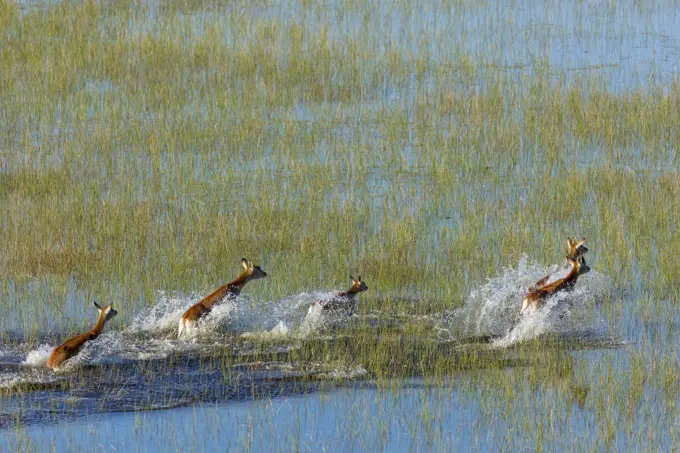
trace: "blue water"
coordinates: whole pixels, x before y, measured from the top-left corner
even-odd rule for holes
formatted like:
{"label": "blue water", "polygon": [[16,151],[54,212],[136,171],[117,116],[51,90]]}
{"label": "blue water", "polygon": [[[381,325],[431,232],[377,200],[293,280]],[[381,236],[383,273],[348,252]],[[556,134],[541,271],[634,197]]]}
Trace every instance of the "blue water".
{"label": "blue water", "polygon": [[[0,414],[0,451],[117,451],[563,451],[568,450],[667,451],[677,447],[677,376],[669,375],[664,383],[645,378],[647,370],[666,360],[677,368],[680,322],[674,301],[637,302],[646,295],[644,275],[624,288],[610,288],[604,275],[584,276],[580,306],[562,322],[550,309],[521,325],[516,336],[503,336],[522,291],[540,276],[556,269],[520,264],[471,289],[463,310],[431,314],[432,336],[420,340],[437,343],[443,354],[452,354],[450,345],[461,338],[494,335],[495,343],[471,346],[474,353],[485,354],[490,346],[503,360],[489,370],[459,370],[433,386],[423,370],[403,381],[386,381],[356,364],[295,361],[295,353],[306,341],[338,341],[354,327],[398,326],[401,335],[416,316],[370,313],[346,330],[312,333],[303,329],[308,305],[323,294],[304,294],[277,301],[239,299],[237,306],[224,306],[208,318],[196,339],[177,341],[173,330],[182,311],[197,299],[195,294],[140,299],[136,310],[122,314],[99,340],[87,346],[63,374],[54,375],[43,367],[48,354],[74,323],[89,327],[94,315],[81,310],[90,297],[70,281],[66,294],[51,294],[49,277],[30,283],[21,303],[11,281],[3,289],[4,306],[20,309],[0,311],[0,325],[9,343],[0,345],[0,392]],[[463,2],[450,7],[439,2],[381,3],[366,14],[329,1],[310,9],[297,2],[266,4],[234,3],[225,8],[180,8],[177,24],[190,26],[188,40],[205,32],[205,23],[219,23],[226,43],[234,44],[234,17],[245,16],[251,22],[303,23],[308,33],[303,48],[325,27],[331,44],[352,36],[378,55],[390,50],[405,58],[420,56],[433,68],[449,70],[452,77],[437,80],[470,94],[488,90],[494,74],[510,77],[520,95],[528,95],[527,80],[538,73],[564,88],[573,84],[602,87],[616,93],[667,89],[679,77],[680,9],[676,3],[490,1],[481,6]],[[415,72],[402,81],[384,79],[376,86],[362,79],[362,97],[350,106],[335,102],[300,103],[287,110],[267,113],[267,135],[286,120],[311,130],[319,119],[333,121],[361,112],[409,111],[419,97],[439,92],[431,77],[416,78]],[[357,189],[372,193],[370,209],[375,224],[361,227],[379,229],[386,212],[413,212],[429,183],[412,170],[418,150],[413,125],[406,124],[406,146],[393,150],[406,168],[401,175],[386,175],[371,169],[359,189],[351,174],[326,191],[328,203],[341,203]],[[459,172],[468,189],[439,200],[442,211],[427,234],[459,236],[464,200],[471,206],[501,200],[520,208],[529,198],[521,160],[514,165],[496,169],[504,184],[466,180],[465,168]],[[676,143],[667,143],[654,154],[631,147],[614,151],[631,157],[622,170],[668,172],[676,158]],[[155,196],[149,193],[150,162],[142,155],[131,157],[128,148],[107,156],[139,188],[138,199]],[[206,155],[188,150],[174,164],[204,181],[221,177],[220,152]],[[133,34],[160,34],[165,4],[152,1],[132,6],[144,11],[120,27]],[[341,124],[333,132],[363,149],[381,142],[381,131],[372,124]],[[597,169],[613,150],[566,139],[576,165]],[[263,143],[264,154],[232,163],[240,170],[266,169],[285,178],[286,166],[276,164],[273,143]],[[528,360],[514,349],[524,340],[555,337],[573,343],[549,349]],[[82,88],[94,98],[115,95],[119,87],[106,80],[87,80]],[[65,299],[66,312],[34,311],[31,300]],[[33,162],[47,168],[63,161],[63,150],[46,150]],[[220,110],[193,103],[184,109],[187,116],[206,119]],[[323,163],[335,157],[322,139],[312,157]],[[21,325],[38,325],[43,333],[27,344]],[[428,256],[422,260],[450,275],[448,265]],[[103,282],[101,291],[114,299],[121,289]],[[54,2],[25,1],[24,8],[47,8]],[[181,213],[193,201],[179,195],[175,207]],[[162,191],[175,192],[175,182],[160,177]],[[465,71],[466,58],[479,65],[472,75]],[[66,136],[74,132],[69,124],[54,126]],[[289,197],[301,190],[281,184]],[[39,148],[44,137],[35,133],[32,144]],[[197,90],[206,78],[195,76]],[[497,256],[488,256],[498,268]],[[150,118],[134,118],[142,124]]]}
{"label": "blue water", "polygon": [[[5,445],[8,450],[14,450],[22,438],[29,438],[36,448],[55,448],[59,451],[192,451],[372,451],[399,452],[422,451],[491,451],[527,447],[520,436],[506,437],[507,425],[499,420],[485,417],[475,401],[459,394],[454,388],[429,386],[418,380],[402,383],[395,391],[380,391],[370,386],[354,387],[302,396],[234,403],[227,406],[199,405],[161,412],[119,413],[76,423],[64,423],[57,425],[30,426],[7,437]],[[588,425],[590,414],[575,407],[569,418],[575,425]],[[577,444],[587,445],[596,440],[587,435],[580,439],[570,439]],[[560,440],[549,445],[560,446]],[[463,376],[468,381],[475,376]]]}
{"label": "blue water", "polygon": [[[307,310],[312,302],[333,293],[305,293],[276,301],[255,312],[244,297],[219,306],[202,322],[194,338],[176,340],[175,326],[182,309],[194,299],[160,294],[156,305],[140,313],[126,330],[107,332],[87,346],[56,375],[43,366],[52,346],[4,345],[0,355],[0,389],[11,392],[0,396],[0,447],[12,452],[30,445],[38,451],[55,447],[57,451],[147,451],[156,445],[165,450],[213,451],[222,449],[260,451],[322,450],[335,451],[375,451],[488,450],[535,447],[536,437],[507,439],[507,434],[534,417],[544,417],[549,410],[571,429],[592,423],[595,412],[589,377],[611,373],[587,365],[591,356],[622,367],[619,351],[629,348],[592,303],[604,299],[611,289],[606,277],[593,271],[580,279],[581,285],[567,296],[574,307],[566,318],[560,318],[559,296],[542,312],[519,323],[513,331],[505,335],[520,293],[540,276],[550,272],[559,275],[562,269],[530,265],[524,260],[475,290],[463,308],[430,316],[432,335],[420,340],[423,353],[432,354],[432,343],[438,344],[438,354],[453,358],[471,353],[480,360],[469,372],[465,365],[433,380],[426,369],[404,369],[405,379],[385,381],[359,364],[324,360],[300,362],[295,353],[306,343],[325,344],[336,351],[353,345],[346,333],[359,326],[382,336],[392,328],[402,332],[409,323],[424,321],[408,317],[397,320],[371,312],[328,328],[329,323],[311,324]],[[515,346],[534,337],[556,342],[538,355],[525,355]],[[559,450],[575,441],[572,436],[551,436],[548,444]],[[516,381],[513,393],[493,387],[500,377]],[[497,335],[493,343],[469,343],[481,335]],[[577,440],[585,444],[596,441],[592,432],[583,432]],[[537,372],[539,377],[526,386],[524,374]],[[621,431],[615,442],[629,441]],[[549,364],[557,369],[536,371]]]}
{"label": "blue water", "polygon": [[[453,389],[427,387],[416,381],[399,389],[398,395],[368,387],[354,387],[302,396],[288,396],[276,399],[233,403],[226,406],[205,404],[158,412],[116,413],[75,423],[33,426],[8,435],[0,447],[15,452],[22,438],[29,438],[37,449],[54,448],[58,451],[236,451],[426,451],[436,445],[453,447],[464,450],[469,450],[476,407],[459,398]],[[427,405],[438,409],[430,429],[423,427],[421,413]],[[491,435],[485,439],[477,439],[477,445],[496,450],[503,440]]]}
{"label": "blue water", "polygon": [[[481,393],[490,391],[488,378],[477,372],[460,374],[455,377],[456,386],[429,385],[420,379],[400,381],[394,389],[380,390],[369,384],[355,384],[340,389],[301,395],[217,405],[202,403],[165,411],[125,413],[110,413],[75,422],[66,422],[53,425],[30,425],[4,434],[0,447],[12,452],[29,439],[32,447],[39,451],[53,448],[57,451],[253,451],[374,451],[397,452],[430,451],[532,451],[542,448],[553,451],[613,448],[618,451],[669,450],[672,444],[665,432],[665,423],[658,424],[661,413],[645,414],[640,422],[649,423],[640,433],[644,435],[630,437],[620,432],[608,441],[593,430],[597,420],[593,409],[564,399],[560,393],[546,385],[530,388],[523,384],[511,400],[481,398]],[[602,359],[606,352],[576,354],[583,360]],[[542,445],[536,442],[536,437],[544,439]]]}

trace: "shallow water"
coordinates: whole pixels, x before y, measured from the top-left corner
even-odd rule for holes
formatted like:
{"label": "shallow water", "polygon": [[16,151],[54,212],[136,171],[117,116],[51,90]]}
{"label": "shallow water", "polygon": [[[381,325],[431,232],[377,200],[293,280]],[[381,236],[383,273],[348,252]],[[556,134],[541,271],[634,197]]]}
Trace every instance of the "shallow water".
{"label": "shallow water", "polygon": [[[522,319],[514,329],[509,330],[520,297],[526,287],[546,273],[559,277],[562,269],[530,265],[524,257],[515,268],[510,268],[472,293],[466,305],[450,313],[392,320],[374,313],[366,313],[350,319],[322,317],[308,309],[314,301],[329,297],[334,293],[307,293],[264,304],[242,297],[227,301],[212,311],[188,338],[176,339],[177,320],[194,298],[159,295],[157,304],[137,315],[131,326],[121,331],[108,331],[84,347],[80,354],[66,362],[58,374],[46,369],[45,364],[53,345],[41,344],[37,347],[20,343],[0,346],[0,391],[12,391],[1,399],[0,428],[70,422],[78,426],[94,415],[105,418],[117,412],[165,410],[195,405],[215,405],[218,414],[222,407],[250,400],[265,405],[303,395],[319,398],[317,394],[341,388],[367,392],[376,377],[360,364],[340,361],[311,361],[296,353],[311,344],[320,349],[342,343],[352,349],[351,328],[360,328],[364,334],[380,339],[389,325],[397,341],[403,341],[409,324],[425,322],[431,325],[431,337],[415,339],[413,354],[443,355],[460,362],[461,369],[492,366],[501,369],[535,365],[536,358],[523,357],[512,346],[540,337],[556,351],[567,349],[617,348],[625,345],[597,313],[597,305],[609,289],[608,279],[594,271],[580,278],[578,288],[569,294],[556,296],[541,310]],[[404,369],[401,373],[427,378],[426,372]],[[566,298],[572,306],[564,312]]]}
{"label": "shallow water", "polygon": [[[455,262],[440,259],[439,245],[465,239],[461,230],[467,210],[501,202],[520,212],[532,199],[533,174],[525,166],[553,166],[553,162],[530,161],[536,154],[529,136],[514,161],[491,169],[488,180],[463,168],[454,170],[459,184],[427,201],[435,208],[414,239],[420,264],[436,267],[441,275],[460,281],[468,294],[463,301],[446,301],[453,309],[432,313],[424,310],[418,281],[405,296],[375,286],[361,297],[356,317],[332,319],[308,315],[310,304],[333,294],[311,280],[328,281],[323,268],[310,277],[309,291],[280,299],[245,295],[216,307],[193,334],[178,341],[175,330],[181,313],[203,295],[190,288],[135,298],[132,309],[122,311],[99,339],[90,343],[57,374],[43,366],[53,347],[94,322],[95,309],[83,310],[91,296],[72,278],[64,291],[47,276],[36,278],[20,289],[11,280],[4,282],[0,312],[0,450],[112,451],[193,450],[314,451],[556,451],[569,450],[666,451],[677,447],[679,315],[672,300],[651,300],[648,275],[637,274],[623,287],[614,287],[592,248],[591,272],[580,279],[574,291],[551,297],[545,308],[523,318],[510,330],[525,290],[543,275],[565,273],[562,265],[542,266],[523,257],[502,263],[496,250],[484,251],[497,270],[483,282],[455,273]],[[313,30],[327,28],[329,41],[352,35],[377,54],[424,55],[433,62],[454,62],[456,70],[436,82],[472,95],[490,89],[484,71],[507,73],[527,95],[526,79],[548,68],[547,80],[568,85],[587,79],[616,93],[666,89],[679,76],[680,11],[674,2],[634,6],[611,2],[519,2],[456,3],[383,4],[370,11],[333,2],[311,8],[296,2],[229,6],[225,12],[209,6],[179,8],[177,22],[195,35],[204,34],[204,21],[217,21],[229,42],[234,9],[247,13],[249,23],[303,21]],[[317,149],[299,157],[313,169],[315,163],[332,161],[331,140],[348,140],[364,149],[385,145],[385,132],[369,122],[348,123],[339,119],[413,109],[419,97],[437,93],[428,77],[416,81],[415,75],[403,84],[386,78],[375,86],[360,77],[362,97],[349,102],[299,102],[292,108],[267,112],[262,154],[232,163],[240,172],[266,169],[286,198],[272,198],[271,203],[286,210],[286,199],[303,199],[305,189],[288,180],[290,167],[275,161],[277,121],[299,123],[306,131],[328,122]],[[430,183],[419,171],[416,125],[408,123],[402,132],[409,138],[392,145],[402,163],[397,174],[385,174],[380,167],[368,169],[364,180],[357,182],[349,170],[323,189],[321,207],[353,202],[355,192],[369,193],[370,222],[356,229],[387,229],[386,213],[416,215]],[[677,173],[675,142],[647,155],[634,146],[617,150],[567,137],[573,160],[566,163],[595,171],[606,165],[628,173],[649,172],[654,177]],[[107,164],[126,173],[139,201],[153,196],[148,182],[152,159],[122,146],[93,161],[104,174]],[[224,176],[220,155],[187,149],[177,163],[161,158],[161,170],[178,164],[213,191],[209,183]],[[146,15],[124,24],[133,35],[157,34],[160,2],[144,2]],[[116,96],[120,87],[108,80],[83,82],[83,89],[93,96]],[[361,300],[380,301],[380,297],[398,299],[400,312],[361,309]],[[45,151],[43,156],[25,162],[46,168],[63,163],[63,152]],[[384,345],[384,358],[363,357],[362,341]],[[486,69],[465,81],[464,57],[472,58]],[[177,191],[174,172],[157,176],[164,194]],[[117,301],[124,289],[105,280],[97,290]],[[576,208],[589,215],[599,206],[596,192]],[[185,215],[191,202],[183,193],[172,208]],[[186,114],[205,115],[205,105],[189,105]],[[588,227],[597,231],[601,217],[595,211]],[[26,1],[25,8],[46,7],[53,3]],[[536,229],[557,230],[553,218]],[[171,208],[163,207],[157,221],[164,222]],[[70,123],[53,125],[72,132]],[[504,226],[488,222],[480,229]],[[245,196],[233,204],[252,202]],[[612,152],[629,158],[611,159]],[[150,118],[133,118],[143,125]],[[524,115],[509,109],[505,115]],[[41,146],[40,135],[30,138]]]}
{"label": "shallow water", "polygon": [[[157,413],[113,414],[104,421],[73,423],[52,426],[28,427],[20,434],[31,438],[37,448],[54,445],[60,451],[89,448],[107,451],[146,451],[155,448],[165,451],[179,450],[206,451],[228,450],[277,451],[307,450],[312,451],[427,451],[439,445],[449,445],[458,451],[491,450],[508,447],[507,440],[491,431],[481,438],[472,435],[476,428],[477,407],[451,388],[424,385],[419,379],[401,384],[398,393],[381,392],[369,385],[329,390],[306,396],[283,396],[274,400],[236,402],[226,406],[200,405]],[[428,404],[438,412],[437,425],[428,428],[421,425],[420,414],[412,409]],[[7,448],[16,448],[18,436],[12,434],[6,441]],[[582,420],[583,414],[577,411],[573,418]],[[133,443],[126,433],[135,433]],[[500,428],[502,424],[497,422],[493,428]]]}
{"label": "shallow water", "polygon": [[[451,444],[462,449],[469,443],[475,408],[464,401],[451,389],[423,386],[420,381],[412,381],[400,389],[398,398],[388,393],[382,393],[369,385],[325,391],[305,396],[286,395],[276,399],[235,402],[226,406],[200,405],[155,413],[133,413],[112,414],[104,421],[71,423],[54,426],[28,426],[21,435],[30,437],[37,448],[55,445],[58,451],[94,449],[109,451],[147,451],[153,447],[163,451],[181,450],[204,451],[226,450],[281,451],[305,450],[318,451],[409,451],[426,449],[438,440],[428,438],[432,433],[419,429],[413,431],[408,425],[418,425],[418,415],[408,409],[425,401],[440,402],[444,401],[449,408],[442,416],[443,425],[436,428],[436,433],[452,440]],[[10,449],[16,448],[19,436],[12,434],[5,441],[4,446]],[[490,448],[497,447],[502,439],[484,439],[480,444]],[[135,441],[131,442],[125,433],[135,433]],[[215,429],[216,421],[220,427]]]}

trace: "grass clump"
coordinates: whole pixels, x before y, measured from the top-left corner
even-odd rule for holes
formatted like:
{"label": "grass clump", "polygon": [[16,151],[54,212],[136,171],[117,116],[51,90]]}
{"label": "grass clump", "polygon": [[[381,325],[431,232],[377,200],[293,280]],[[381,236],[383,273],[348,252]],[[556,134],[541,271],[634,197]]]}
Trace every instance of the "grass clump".
{"label": "grass clump", "polygon": [[[518,263],[521,256],[548,266],[561,261],[565,237],[586,236],[591,268],[609,279],[610,289],[599,309],[609,321],[625,325],[621,337],[645,338],[644,345],[602,356],[610,368],[590,366],[588,353],[566,353],[562,345],[528,344],[508,352],[467,350],[434,339],[432,323],[403,322],[401,327],[348,327],[333,341],[308,342],[284,357],[290,361],[347,363],[363,367],[385,389],[410,376],[425,376],[438,384],[461,377],[458,389],[478,405],[482,417],[502,417],[506,431],[533,432],[532,449],[558,449],[559,422],[584,424],[600,439],[598,447],[615,449],[635,445],[642,428],[631,421],[635,414],[669,428],[668,420],[649,415],[650,393],[669,391],[677,371],[663,351],[672,343],[647,334],[657,320],[667,339],[678,330],[669,311],[679,294],[675,220],[679,217],[676,143],[680,132],[680,84],[666,79],[637,83],[644,76],[625,62],[575,68],[556,60],[553,40],[586,40],[593,30],[609,30],[628,49],[627,29],[607,25],[646,21],[653,29],[661,10],[641,8],[631,12],[600,4],[601,14],[590,14],[589,5],[548,5],[576,18],[574,27],[536,24],[522,15],[522,1],[502,12],[467,2],[412,4],[398,1],[377,7],[345,1],[337,5],[292,1],[278,7],[267,2],[221,4],[200,1],[144,2],[53,2],[37,5],[0,1],[0,321],[0,341],[7,343],[19,332],[22,341],[37,343],[50,331],[71,332],[90,322],[89,298],[114,302],[120,314],[113,327],[121,331],[141,310],[158,303],[160,293],[203,294],[233,278],[242,255],[264,266],[271,278],[246,290],[262,306],[292,294],[340,288],[350,273],[360,272],[372,289],[361,296],[361,315],[442,318],[469,300],[471,291]],[[436,428],[442,411],[428,400],[421,409],[426,435],[446,444]],[[660,353],[663,365],[644,374],[655,357],[639,353],[642,347]],[[617,375],[623,368],[632,370],[630,380]],[[225,353],[223,369],[236,365]],[[669,399],[666,417],[677,405]]]}

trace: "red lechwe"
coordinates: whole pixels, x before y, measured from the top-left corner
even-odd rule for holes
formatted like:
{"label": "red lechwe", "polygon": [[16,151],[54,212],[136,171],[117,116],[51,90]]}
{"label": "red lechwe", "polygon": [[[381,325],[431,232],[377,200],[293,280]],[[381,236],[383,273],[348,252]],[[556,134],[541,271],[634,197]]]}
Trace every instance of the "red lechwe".
{"label": "red lechwe", "polygon": [[101,333],[106,323],[111,319],[117,315],[117,311],[112,308],[112,304],[107,306],[102,307],[95,302],[94,304],[99,313],[99,317],[95,326],[91,331],[82,334],[71,338],[59,346],[55,347],[46,363],[47,367],[57,371],[61,364],[65,361],[78,354],[84,344],[89,341],[96,339]]}
{"label": "red lechwe", "polygon": [[214,305],[224,300],[225,298],[238,296],[243,288],[249,281],[266,277],[268,275],[259,266],[255,266],[245,258],[242,258],[242,264],[244,268],[244,272],[231,282],[224,285],[202,299],[187,310],[179,320],[178,337],[179,339],[184,331],[188,332],[196,321],[209,313]]}
{"label": "red lechwe", "polygon": [[[578,241],[572,241],[571,238],[567,238],[567,258],[573,260],[577,260],[587,252],[589,251],[584,245],[585,237]],[[535,283],[534,286],[529,288],[530,292],[543,285],[546,283],[552,274],[548,274]]]}
{"label": "red lechwe", "polygon": [[524,298],[520,312],[520,316],[526,312],[532,312],[542,307],[546,298],[561,291],[572,290],[578,278],[590,270],[585,261],[585,259],[582,254],[576,261],[567,255],[567,260],[571,266],[571,268],[567,276],[550,283],[539,286],[535,288],[531,288],[529,292]]}
{"label": "red lechwe", "polygon": [[350,276],[352,283],[349,289],[336,293],[331,299],[316,301],[310,307],[308,313],[319,312],[337,312],[344,311],[348,316],[352,315],[356,307],[356,297],[358,293],[368,290],[368,287],[362,280],[360,275],[356,280],[354,277]]}

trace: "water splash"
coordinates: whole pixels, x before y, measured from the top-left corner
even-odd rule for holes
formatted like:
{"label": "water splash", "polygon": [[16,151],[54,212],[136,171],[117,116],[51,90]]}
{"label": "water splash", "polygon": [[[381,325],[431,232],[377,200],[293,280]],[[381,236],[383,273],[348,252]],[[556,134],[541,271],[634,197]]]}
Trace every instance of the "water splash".
{"label": "water splash", "polygon": [[176,329],[179,319],[185,311],[203,297],[197,294],[177,296],[171,296],[162,291],[159,294],[157,302],[152,306],[145,309],[135,316],[132,324],[127,330],[133,332],[144,332],[155,333],[172,328]]}
{"label": "water splash", "polygon": [[22,387],[46,388],[61,381],[61,377],[53,373],[49,373],[45,371],[37,369],[31,369],[30,371],[20,372],[8,372],[0,374],[0,389],[6,390],[10,390]]}
{"label": "water splash", "polygon": [[[173,354],[224,347],[229,344],[229,336],[238,335],[256,341],[274,341],[304,337],[310,333],[309,326],[305,324],[307,310],[315,301],[329,299],[335,293],[329,292],[312,292],[295,295],[276,301],[263,302],[242,296],[224,301],[213,308],[211,312],[197,323],[191,334],[178,340],[176,336],[177,323],[182,314],[199,299],[198,295],[170,295],[160,292],[156,303],[137,314],[130,326],[121,331],[108,330],[95,340],[86,343],[78,354],[63,364],[59,373],[69,373],[84,366],[118,364],[143,360],[163,359]],[[3,363],[9,363],[5,359],[13,359],[27,367],[43,368],[54,346],[45,344],[26,353],[11,353],[3,350]],[[26,358],[16,358],[24,354]]]}
{"label": "water splash", "polygon": [[[26,344],[19,344],[11,348],[3,349],[3,353],[0,357],[0,389],[7,390],[14,389],[20,387],[43,387],[58,382],[60,378],[49,372],[45,366],[47,360],[52,352],[53,346],[46,344],[42,344],[36,348]],[[27,348],[29,352],[25,352]]]}
{"label": "water splash", "polygon": [[319,304],[312,304],[308,309],[307,313],[304,319],[300,325],[298,332],[300,336],[305,337],[309,337],[312,333],[317,332],[323,327],[324,321],[322,313],[322,306]]}
{"label": "water splash", "polygon": [[299,337],[306,338],[313,334],[318,334],[327,329],[345,326],[351,318],[349,315],[342,310],[336,310],[324,311],[323,306],[323,302],[329,302],[336,299],[338,293],[333,292],[329,293],[318,294],[316,301],[321,303],[314,303],[307,309],[306,314],[297,332]]}
{"label": "water splash", "polygon": [[247,339],[263,341],[273,341],[286,339],[290,337],[290,330],[284,321],[280,321],[275,327],[270,330],[257,331],[253,332],[246,332],[242,334],[242,337]]}
{"label": "water splash", "polygon": [[47,344],[43,344],[36,349],[29,352],[23,362],[23,365],[31,367],[44,367],[54,347]]}
{"label": "water splash", "polygon": [[[531,339],[548,332],[572,332],[576,330],[604,330],[604,321],[600,316],[586,316],[584,308],[594,301],[601,300],[609,290],[610,282],[604,275],[594,271],[580,277],[573,291],[559,293],[549,298],[541,309],[518,318],[521,301],[531,286],[543,276],[550,274],[549,282],[563,277],[568,273],[568,269],[558,266],[547,267],[532,263],[528,263],[527,256],[522,256],[516,268],[504,268],[498,276],[491,278],[484,284],[471,292],[464,306],[450,313],[439,328],[439,338],[445,341],[474,337],[495,338],[493,344],[500,347],[506,347],[518,342]],[[516,325],[510,329],[516,320]]]}

